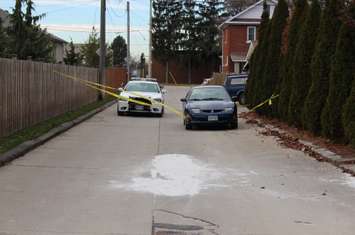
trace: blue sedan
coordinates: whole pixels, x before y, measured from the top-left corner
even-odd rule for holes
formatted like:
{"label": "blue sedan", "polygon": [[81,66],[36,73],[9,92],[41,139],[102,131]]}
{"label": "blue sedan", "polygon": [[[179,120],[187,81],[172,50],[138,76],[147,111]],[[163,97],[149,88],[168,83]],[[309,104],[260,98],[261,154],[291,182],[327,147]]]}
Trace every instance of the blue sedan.
{"label": "blue sedan", "polygon": [[185,98],[181,99],[183,105],[184,115],[184,124],[186,129],[192,129],[194,125],[227,125],[231,128],[234,129],[238,128],[238,117],[237,112],[236,97],[231,98],[226,89],[222,86],[197,86],[189,90]]}

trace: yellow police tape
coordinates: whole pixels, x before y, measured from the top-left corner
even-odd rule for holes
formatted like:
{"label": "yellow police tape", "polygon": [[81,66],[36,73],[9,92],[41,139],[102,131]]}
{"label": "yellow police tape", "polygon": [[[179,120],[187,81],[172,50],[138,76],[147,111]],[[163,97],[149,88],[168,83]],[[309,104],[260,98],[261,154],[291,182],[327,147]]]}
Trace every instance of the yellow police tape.
{"label": "yellow police tape", "polygon": [[250,112],[252,112],[268,103],[269,106],[273,105],[272,104],[272,100],[278,98],[279,96],[280,95],[275,95],[273,94],[270,98],[259,104],[250,110]]}
{"label": "yellow police tape", "polygon": [[[100,91],[117,98],[120,99],[126,100],[130,102],[136,103],[145,106],[150,106],[150,104],[140,101],[125,97],[119,95],[115,93],[96,87],[97,86],[105,86],[103,85],[93,82],[89,81],[78,78],[68,75],[55,71],[54,72],[68,78],[79,81],[80,82],[87,86],[96,90]],[[111,89],[116,89],[114,88],[109,88]],[[104,87],[106,87],[108,88],[107,86]]]}
{"label": "yellow police tape", "polygon": [[[97,90],[112,96],[122,100],[124,100],[141,105],[146,106],[150,106],[152,105],[141,101],[130,98],[125,97],[117,94],[116,93],[105,90],[106,89],[114,90],[115,91],[117,89],[112,87],[93,82],[82,79],[72,76],[71,76],[57,71],[53,71],[56,73],[64,77],[74,80],[78,81],[93,89]],[[172,107],[168,105],[150,98],[142,95],[135,92],[127,92],[134,95],[145,99],[150,101],[151,103],[155,103],[162,106],[176,114],[181,117],[184,117],[183,113]],[[106,88],[104,89],[100,89],[102,88]]]}
{"label": "yellow police tape", "polygon": [[127,92],[139,97],[144,98],[152,102],[153,103],[159,104],[160,105],[173,112],[179,116],[182,117],[184,117],[183,113],[179,111],[171,106],[167,105],[166,104],[155,100],[148,97],[146,97],[136,92]]}

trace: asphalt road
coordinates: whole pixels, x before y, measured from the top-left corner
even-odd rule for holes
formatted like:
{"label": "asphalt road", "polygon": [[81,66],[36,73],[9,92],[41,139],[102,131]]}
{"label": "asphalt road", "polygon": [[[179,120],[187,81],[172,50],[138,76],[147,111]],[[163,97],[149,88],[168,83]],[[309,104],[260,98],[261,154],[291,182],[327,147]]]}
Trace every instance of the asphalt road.
{"label": "asphalt road", "polygon": [[[149,117],[117,117],[114,106],[52,140],[9,165],[0,168],[0,235],[11,235],[104,234],[147,235],[152,234],[152,220],[153,214],[156,234],[160,227],[178,230],[206,229],[199,232],[186,234],[210,234],[233,235],[245,234],[262,235],[274,234],[303,235],[309,234],[331,235],[353,235],[355,230],[355,180],[330,164],[317,162],[300,152],[279,147],[273,138],[258,135],[254,127],[247,125],[241,120],[239,130],[201,130],[185,131],[179,117],[172,113],[167,113],[162,119]],[[180,108],[179,99],[186,93],[187,87],[168,87],[167,99],[169,104]]]}

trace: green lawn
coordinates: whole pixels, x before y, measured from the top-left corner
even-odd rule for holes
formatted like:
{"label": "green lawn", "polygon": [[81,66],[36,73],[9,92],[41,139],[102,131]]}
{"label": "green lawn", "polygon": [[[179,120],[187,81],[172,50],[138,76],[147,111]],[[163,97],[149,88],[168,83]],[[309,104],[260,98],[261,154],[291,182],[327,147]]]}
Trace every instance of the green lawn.
{"label": "green lawn", "polygon": [[75,119],[113,100],[110,96],[104,99],[105,100],[95,102],[84,106],[75,111],[71,111],[53,118],[47,120],[37,124],[36,125],[22,130],[10,135],[10,136],[0,138],[0,154],[4,153],[10,150],[20,144],[26,141],[34,139],[46,133],[52,129],[64,123]]}

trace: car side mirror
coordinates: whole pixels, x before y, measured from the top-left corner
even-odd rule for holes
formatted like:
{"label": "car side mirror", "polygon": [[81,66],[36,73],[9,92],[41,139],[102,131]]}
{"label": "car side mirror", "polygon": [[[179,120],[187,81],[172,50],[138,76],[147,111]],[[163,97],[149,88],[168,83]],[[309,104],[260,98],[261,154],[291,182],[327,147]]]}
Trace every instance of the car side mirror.
{"label": "car side mirror", "polygon": [[181,98],[180,101],[183,102],[187,102],[187,99],[185,98]]}
{"label": "car side mirror", "polygon": [[162,94],[167,94],[167,90],[165,89],[163,89],[161,90]]}
{"label": "car side mirror", "polygon": [[233,96],[232,99],[233,102],[237,102],[238,101],[238,97],[237,96]]}

